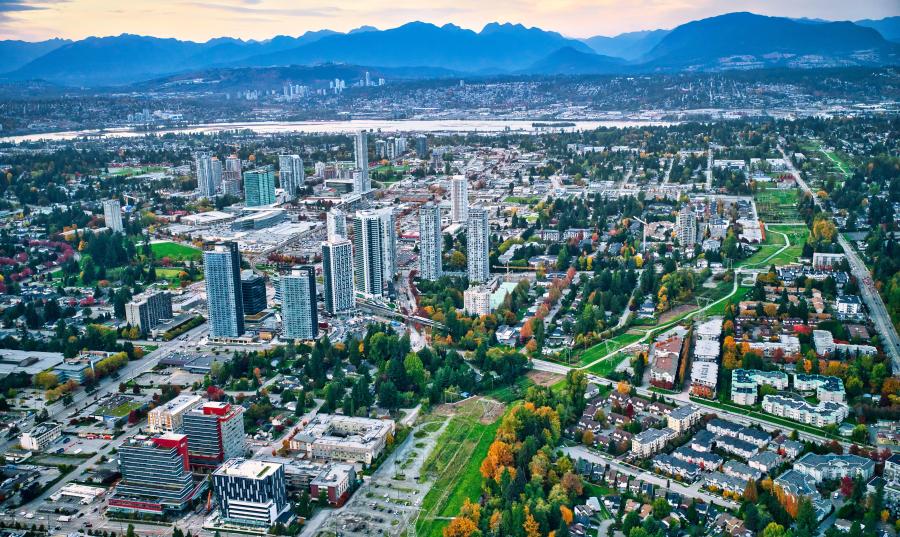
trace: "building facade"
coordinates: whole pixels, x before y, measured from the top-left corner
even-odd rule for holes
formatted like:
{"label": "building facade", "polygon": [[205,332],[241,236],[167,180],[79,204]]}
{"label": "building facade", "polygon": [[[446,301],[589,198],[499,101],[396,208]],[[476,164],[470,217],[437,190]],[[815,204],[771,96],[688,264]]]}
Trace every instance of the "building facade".
{"label": "building facade", "polygon": [[347,238],[325,242],[322,246],[322,254],[324,289],[324,301],[325,311],[332,315],[350,312],[355,309],[352,244]]}
{"label": "building facade", "polygon": [[241,276],[241,257],[236,243],[232,242],[216,244],[211,251],[204,251],[204,271],[206,286],[210,329],[209,333],[213,337],[238,337],[244,334],[244,315]]}
{"label": "building facade", "polygon": [[62,425],[55,422],[44,422],[35,425],[32,430],[24,433],[20,437],[20,444],[23,449],[34,451],[42,451],[50,445],[62,435]]}
{"label": "building facade", "polygon": [[222,179],[222,167],[221,163],[216,157],[205,154],[196,155],[195,161],[195,165],[198,188],[198,195],[203,198],[212,198],[216,196],[219,190]]}
{"label": "building facade", "polygon": [[696,216],[688,204],[679,211],[676,217],[676,226],[675,226],[677,238],[681,246],[685,248],[692,248],[697,241],[697,223]]}
{"label": "building facade", "polygon": [[273,462],[236,458],[228,461],[212,475],[213,491],[220,518],[225,522],[245,526],[267,528],[273,525],[289,512],[290,506],[286,492],[284,468],[282,464]]}
{"label": "building facade", "polygon": [[293,268],[289,274],[282,275],[280,283],[282,287],[282,333],[284,338],[290,340],[298,339],[305,340],[317,339],[318,331],[317,300],[315,273],[314,267],[307,266]]}
{"label": "building facade", "polygon": [[357,169],[354,175],[354,185],[353,192],[361,194],[371,191],[371,184],[369,176],[368,143],[366,131],[361,130],[356,133],[354,140],[354,150],[356,167]]}
{"label": "building facade", "polygon": [[135,436],[118,448],[119,467],[122,477],[108,502],[110,510],[129,512],[146,512],[159,514],[178,513],[185,511],[192,500],[199,497],[206,486],[205,480],[196,485],[189,467],[187,437],[182,434],[169,433],[153,437]]}
{"label": "building facade", "polygon": [[249,269],[241,271],[241,292],[244,314],[247,315],[254,315],[264,310],[267,306],[267,302],[265,280],[264,276],[256,273]]}
{"label": "building facade", "polygon": [[243,419],[244,407],[221,402],[207,402],[202,405],[190,409],[183,414],[182,431],[188,438],[189,463],[193,469],[202,471],[212,469],[230,459],[244,456],[246,450]]}
{"label": "building facade", "polygon": [[201,404],[202,399],[199,395],[187,393],[177,396],[173,399],[149,411],[147,416],[148,420],[148,430],[154,433],[175,432],[179,432],[182,426],[185,413]]}
{"label": "building facade", "polygon": [[468,198],[468,184],[465,176],[454,176],[451,180],[451,221],[454,223],[466,223],[469,215]]}
{"label": "building facade", "polygon": [[384,282],[382,221],[379,215],[369,210],[357,213],[354,223],[353,253],[354,259],[354,275],[356,291],[368,297],[379,297],[383,295]]}
{"label": "building facade", "polygon": [[123,223],[120,203],[118,199],[111,199],[102,201],[104,217],[104,224],[113,232],[123,232]]}
{"label": "building facade", "polygon": [[442,277],[442,251],[443,239],[441,231],[441,212],[439,204],[427,203],[419,208],[419,277],[424,280],[434,281]]}
{"label": "building facade", "polygon": [[492,292],[489,287],[483,286],[470,286],[464,293],[464,309],[467,314],[480,317],[491,313],[491,298]]}
{"label": "building facade", "polygon": [[327,241],[345,239],[348,237],[346,213],[338,209],[331,209],[327,214],[326,218],[327,236]]}
{"label": "building facade", "polygon": [[304,187],[305,179],[305,174],[303,160],[297,155],[279,155],[279,176],[281,189],[284,189],[289,199],[296,199],[300,190]]}
{"label": "building facade", "polygon": [[490,277],[490,262],[489,258],[490,236],[488,213],[484,206],[473,206],[468,213],[467,236],[467,269],[469,284],[487,282]]}
{"label": "building facade", "polygon": [[260,169],[251,170],[244,172],[244,181],[245,203],[246,207],[254,207],[274,204],[276,200],[275,195],[275,183],[274,174],[271,170],[259,168]]}
{"label": "building facade", "polygon": [[126,322],[130,325],[138,328],[143,334],[147,334],[165,319],[173,318],[171,296],[169,292],[161,290],[149,290],[132,298],[126,305]]}

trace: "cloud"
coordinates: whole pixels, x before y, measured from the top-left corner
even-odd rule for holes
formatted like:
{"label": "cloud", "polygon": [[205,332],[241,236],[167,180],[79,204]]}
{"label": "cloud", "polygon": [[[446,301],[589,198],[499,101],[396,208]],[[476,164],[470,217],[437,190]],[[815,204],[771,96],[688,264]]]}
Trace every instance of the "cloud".
{"label": "cloud", "polygon": [[343,10],[335,6],[326,6],[311,8],[283,8],[261,7],[250,7],[252,6],[261,5],[261,0],[242,0],[238,4],[233,4],[198,2],[189,1],[184,3],[186,5],[206,10],[220,11],[248,15],[267,15],[313,17],[332,17],[339,16]]}
{"label": "cloud", "polygon": [[25,11],[30,11],[48,9],[51,5],[60,3],[66,0],[0,0],[0,13],[18,12]]}

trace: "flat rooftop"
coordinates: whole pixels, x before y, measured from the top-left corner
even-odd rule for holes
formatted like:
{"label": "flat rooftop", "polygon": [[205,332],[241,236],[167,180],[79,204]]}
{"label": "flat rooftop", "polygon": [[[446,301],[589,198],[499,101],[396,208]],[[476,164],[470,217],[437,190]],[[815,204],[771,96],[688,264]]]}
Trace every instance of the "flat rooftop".
{"label": "flat rooftop", "polygon": [[249,479],[261,479],[275,472],[281,464],[273,462],[249,459],[232,459],[227,462],[215,472],[218,475],[224,475]]}

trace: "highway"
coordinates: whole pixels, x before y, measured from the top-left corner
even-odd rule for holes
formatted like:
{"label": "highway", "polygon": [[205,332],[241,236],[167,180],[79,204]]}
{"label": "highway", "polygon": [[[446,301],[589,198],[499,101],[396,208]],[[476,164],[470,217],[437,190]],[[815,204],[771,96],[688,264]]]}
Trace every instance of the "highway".
{"label": "highway", "polygon": [[[900,371],[900,339],[868,270],[853,248],[841,233],[837,233],[838,242],[842,248],[850,265],[852,273],[858,281],[861,296],[869,311],[872,320],[880,336],[880,342],[886,353],[890,356],[892,364],[892,371],[896,372]],[[814,194],[782,147],[778,146],[789,171],[803,190],[810,195],[820,210],[825,211],[824,207],[819,199]]]}

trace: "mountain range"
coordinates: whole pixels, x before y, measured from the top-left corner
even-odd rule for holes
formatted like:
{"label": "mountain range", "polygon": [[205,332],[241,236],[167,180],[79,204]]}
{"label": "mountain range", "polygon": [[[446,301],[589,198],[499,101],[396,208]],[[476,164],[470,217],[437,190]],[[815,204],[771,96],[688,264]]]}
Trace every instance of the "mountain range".
{"label": "mountain range", "polygon": [[368,67],[405,78],[518,74],[556,75],[575,74],[642,73],[660,71],[744,69],[774,67],[881,66],[900,64],[900,17],[852,22],[837,22],[764,16],[740,12],[690,22],[669,30],[630,32],[611,37],[597,36],[581,40],[569,38],[555,32],[513,24],[488,23],[479,33],[450,24],[440,26],[416,21],[385,31],[366,26],[343,34],[326,29],[297,36],[279,36],[263,41],[247,41],[226,37],[199,42],[125,34],[72,41],[57,39],[38,42],[0,41],[0,78],[8,81],[43,80],[57,84],[86,87],[117,86],[168,77],[228,69],[345,64]]}

